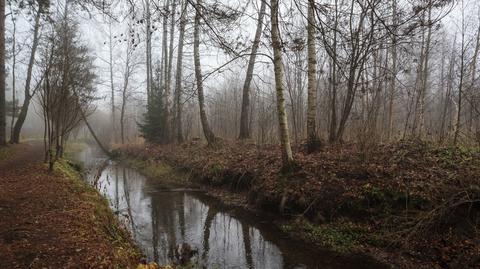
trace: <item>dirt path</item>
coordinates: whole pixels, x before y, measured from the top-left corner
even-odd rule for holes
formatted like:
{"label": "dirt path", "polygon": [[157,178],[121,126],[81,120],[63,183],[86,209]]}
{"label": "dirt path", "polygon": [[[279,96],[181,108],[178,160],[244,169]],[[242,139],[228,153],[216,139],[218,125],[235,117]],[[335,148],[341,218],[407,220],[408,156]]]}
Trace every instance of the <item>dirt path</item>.
{"label": "dirt path", "polygon": [[135,263],[137,256],[132,245],[123,231],[118,228],[118,224],[108,209],[108,205],[101,199],[97,193],[78,180],[66,177],[64,172],[60,172],[61,168],[52,174],[48,174],[46,166],[42,163],[43,157],[43,149],[41,144],[36,143],[29,145],[19,145],[10,150],[6,159],[0,162],[0,268],[101,268],[132,267]]}

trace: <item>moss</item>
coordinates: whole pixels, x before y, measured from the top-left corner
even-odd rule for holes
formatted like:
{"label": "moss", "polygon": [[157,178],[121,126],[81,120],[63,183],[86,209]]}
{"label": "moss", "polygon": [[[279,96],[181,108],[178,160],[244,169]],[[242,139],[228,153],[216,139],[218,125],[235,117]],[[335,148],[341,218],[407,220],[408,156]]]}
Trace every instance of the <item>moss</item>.
{"label": "moss", "polygon": [[326,248],[339,252],[345,253],[354,251],[359,245],[367,240],[366,234],[367,236],[368,229],[364,226],[350,222],[346,222],[341,221],[334,223],[316,225],[306,221],[296,221],[295,223],[285,224],[281,226],[281,229],[286,232],[292,234],[298,234],[304,237],[310,241],[318,244]]}
{"label": "moss", "polygon": [[146,161],[136,158],[135,159],[131,158],[127,158],[120,161],[130,167],[134,168],[140,171],[145,175],[149,177],[153,178],[167,182],[178,182],[176,183],[182,182],[184,183],[189,181],[189,177],[185,174],[175,170],[170,166],[164,163],[158,162],[152,162]]}

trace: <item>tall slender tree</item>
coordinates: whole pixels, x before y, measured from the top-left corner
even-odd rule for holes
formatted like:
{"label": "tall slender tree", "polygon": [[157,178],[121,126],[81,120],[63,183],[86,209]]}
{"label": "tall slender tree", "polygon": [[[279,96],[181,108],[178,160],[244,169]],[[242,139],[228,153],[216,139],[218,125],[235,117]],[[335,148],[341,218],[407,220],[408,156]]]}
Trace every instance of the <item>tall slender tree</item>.
{"label": "tall slender tree", "polygon": [[247,139],[251,137],[250,118],[250,88],[251,82],[253,78],[253,74],[257,53],[260,44],[260,40],[262,32],[263,26],[263,22],[266,9],[266,0],[261,0],[261,4],[258,16],[256,29],[255,36],[252,47],[247,69],[246,73],[246,77],[244,82],[242,94],[242,102],[240,122],[240,126],[239,139]]}
{"label": "tall slender tree", "polygon": [[6,91],[5,74],[5,25],[5,1],[1,0],[0,3],[0,146],[6,145],[6,102],[5,95]]}
{"label": "tall slender tree", "polygon": [[199,105],[200,116],[203,132],[208,144],[212,146],[215,144],[217,139],[212,130],[208,121],[205,105],[205,101],[203,83],[203,79],[201,66],[200,55],[200,27],[202,15],[202,0],[197,0],[194,6],[195,10],[194,29],[194,63],[196,83],[197,89],[197,93]]}
{"label": "tall slender tree", "polygon": [[309,0],[307,10],[308,8],[307,23],[307,37],[308,69],[307,74],[308,72],[307,115],[307,143],[308,151],[313,151],[317,149],[320,142],[318,136],[316,124],[317,102],[317,61],[315,35],[315,21],[314,6],[315,4],[313,0]]}
{"label": "tall slender tree", "polygon": [[31,91],[31,84],[33,72],[33,68],[35,64],[35,59],[37,50],[39,43],[39,37],[41,25],[41,17],[45,8],[43,4],[39,3],[36,11],[35,18],[35,22],[33,32],[33,37],[29,60],[27,70],[24,92],[24,101],[14,127],[13,134],[10,140],[10,143],[15,143],[15,144],[20,142],[20,136],[21,130],[25,121],[33,94]]}
{"label": "tall slender tree", "polygon": [[284,168],[288,168],[292,166],[294,161],[292,152],[286,111],[285,107],[284,86],[284,75],[282,59],[282,46],[279,29],[279,0],[270,0],[271,15],[271,36],[274,55],[273,63],[274,63],[275,84],[277,103],[277,114],[279,125],[279,132],[283,165]]}
{"label": "tall slender tree", "polygon": [[187,20],[186,21],[187,11],[188,5],[187,0],[184,0],[182,7],[181,15],[180,20],[180,27],[179,32],[178,45],[177,60],[175,84],[174,102],[175,112],[175,123],[176,129],[175,133],[177,142],[179,143],[183,142],[182,119],[182,89],[182,85],[183,76],[182,78],[183,64],[183,52],[185,35],[185,31]]}

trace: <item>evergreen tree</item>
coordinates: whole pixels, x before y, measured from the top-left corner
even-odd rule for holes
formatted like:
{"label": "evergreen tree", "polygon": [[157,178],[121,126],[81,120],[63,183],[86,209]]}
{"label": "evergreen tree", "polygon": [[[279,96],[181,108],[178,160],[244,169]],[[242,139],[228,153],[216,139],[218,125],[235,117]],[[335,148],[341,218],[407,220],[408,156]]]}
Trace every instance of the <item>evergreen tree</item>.
{"label": "evergreen tree", "polygon": [[141,134],[148,142],[158,144],[162,144],[167,143],[168,139],[167,131],[168,127],[166,110],[164,99],[164,90],[161,83],[161,78],[162,72],[160,63],[157,63],[155,70],[155,78],[152,84],[151,100],[148,102],[146,114],[145,112],[144,117],[144,122],[139,124]]}

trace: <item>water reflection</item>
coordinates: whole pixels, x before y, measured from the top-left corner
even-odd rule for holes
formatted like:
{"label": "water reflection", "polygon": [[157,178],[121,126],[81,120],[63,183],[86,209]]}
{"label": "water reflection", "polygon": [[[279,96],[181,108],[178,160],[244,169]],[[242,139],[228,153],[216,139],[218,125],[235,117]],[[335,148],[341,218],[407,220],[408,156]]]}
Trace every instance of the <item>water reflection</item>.
{"label": "water reflection", "polygon": [[326,254],[303,244],[286,239],[265,220],[244,212],[228,212],[214,201],[202,194],[164,189],[157,180],[150,180],[134,170],[111,161],[107,166],[99,165],[105,162],[104,158],[94,158],[89,149],[76,156],[88,170],[87,179],[93,185],[96,175],[100,175],[97,182],[97,188],[108,198],[111,207],[125,224],[149,260],[153,260],[161,264],[171,263],[172,251],[176,245],[186,242],[199,252],[194,261],[199,268],[363,268],[373,268],[371,264],[353,259],[349,260]]}

